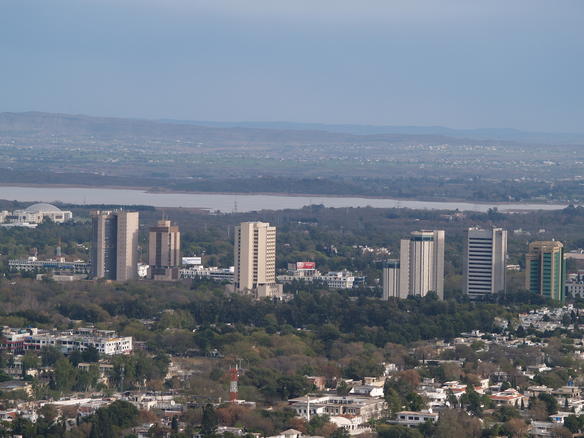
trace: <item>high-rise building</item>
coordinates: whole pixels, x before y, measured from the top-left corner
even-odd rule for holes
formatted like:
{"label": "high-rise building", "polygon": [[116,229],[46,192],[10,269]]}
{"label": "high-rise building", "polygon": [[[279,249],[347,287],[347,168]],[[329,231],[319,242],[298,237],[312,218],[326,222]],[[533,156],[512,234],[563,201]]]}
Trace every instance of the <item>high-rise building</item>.
{"label": "high-rise building", "polygon": [[118,211],[97,211],[93,213],[92,218],[93,229],[92,234],[92,256],[91,260],[93,277],[119,281],[124,281],[136,279],[138,258],[137,254],[139,223],[139,212]]}
{"label": "high-rise building", "polygon": [[180,247],[180,232],[178,226],[173,226],[170,220],[160,220],[157,224],[149,229],[149,261],[150,279],[166,281],[179,280],[179,267],[181,262]]}
{"label": "high-rise building", "polygon": [[390,260],[385,263],[383,270],[383,274],[382,281],[383,291],[382,300],[388,300],[391,298],[407,298],[407,293],[403,296],[401,295],[400,290],[400,260]]}
{"label": "high-rise building", "polygon": [[271,226],[267,223],[259,222],[244,222],[235,228],[234,239],[234,285],[235,291],[245,293],[254,293],[258,298],[265,297],[280,297],[282,292],[282,286],[276,283],[276,227]]}
{"label": "high-rise building", "polygon": [[564,287],[566,275],[564,253],[564,248],[562,243],[557,241],[537,241],[529,244],[528,251],[526,258],[526,289],[533,293],[542,295],[551,299],[560,300],[564,300]]}
{"label": "high-rise building", "polygon": [[434,291],[440,299],[443,299],[444,291],[444,244],[445,234],[443,230],[424,230],[412,232],[410,238],[401,240],[400,249],[400,285],[399,287],[400,295],[404,297],[408,295],[419,296],[424,296],[429,292]]}
{"label": "high-rise building", "polygon": [[505,270],[507,255],[507,231],[500,228],[487,229],[473,228],[469,228],[467,238],[465,268],[465,292],[473,299],[479,298],[505,291]]}

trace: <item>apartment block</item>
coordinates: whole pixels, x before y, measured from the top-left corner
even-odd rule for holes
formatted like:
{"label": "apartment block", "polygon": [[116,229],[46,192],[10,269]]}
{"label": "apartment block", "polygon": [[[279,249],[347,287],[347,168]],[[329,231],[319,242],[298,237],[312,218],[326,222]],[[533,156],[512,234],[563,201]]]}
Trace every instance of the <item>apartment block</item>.
{"label": "apartment block", "polygon": [[120,281],[126,281],[136,279],[138,258],[137,250],[138,244],[139,220],[139,212],[117,211],[95,211],[92,215],[92,272],[92,277]]}
{"label": "apartment block", "polygon": [[150,278],[154,280],[170,281],[179,279],[179,267],[181,262],[180,247],[180,231],[178,226],[173,226],[169,220],[161,220],[154,226],[149,229],[149,267]]}
{"label": "apartment block", "polygon": [[399,275],[400,281],[399,290],[400,298],[410,295],[423,297],[433,290],[443,300],[444,292],[444,246],[445,232],[441,230],[413,231],[408,239],[402,239],[400,245],[400,260]]}
{"label": "apartment block", "polygon": [[469,228],[467,238],[465,265],[465,278],[464,282],[465,286],[465,292],[473,299],[481,298],[504,291],[505,289],[505,277],[507,254],[507,231],[500,228],[489,229]]}
{"label": "apartment block", "polygon": [[234,243],[234,287],[236,292],[254,294],[257,298],[270,297],[281,297],[283,286],[276,284],[276,228],[267,223],[261,222],[244,222],[235,228]]}

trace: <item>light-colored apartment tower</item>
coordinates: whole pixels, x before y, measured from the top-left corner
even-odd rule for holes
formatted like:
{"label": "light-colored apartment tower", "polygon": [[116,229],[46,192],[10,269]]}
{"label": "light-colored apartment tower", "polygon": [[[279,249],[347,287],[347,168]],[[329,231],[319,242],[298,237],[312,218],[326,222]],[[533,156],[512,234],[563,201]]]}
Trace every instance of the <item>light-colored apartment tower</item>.
{"label": "light-colored apartment tower", "polygon": [[407,298],[408,295],[402,296],[400,292],[400,260],[389,260],[384,264],[382,281],[383,291],[382,300],[388,300],[391,298]]}
{"label": "light-colored apartment tower", "polygon": [[564,291],[566,275],[564,252],[564,248],[562,243],[557,241],[537,241],[529,244],[528,253],[526,256],[526,289],[533,293],[542,295],[548,298],[560,301],[564,299]]}
{"label": "light-colored apartment tower", "polygon": [[267,223],[259,222],[244,222],[235,228],[234,239],[234,288],[238,292],[255,294],[257,298],[266,297],[281,296],[282,286],[276,284],[276,228]]}
{"label": "light-colored apartment tower", "polygon": [[95,211],[92,215],[92,274],[94,278],[102,278],[111,280],[122,281],[132,280],[137,278],[139,216],[139,212],[129,212],[121,211]]}
{"label": "light-colored apartment tower", "polygon": [[400,295],[405,298],[407,295],[424,296],[429,292],[434,291],[441,300],[444,294],[444,244],[445,234],[443,230],[424,230],[412,232],[410,238],[401,240],[400,249]]}
{"label": "light-colored apartment tower", "polygon": [[180,231],[178,226],[172,225],[170,220],[159,220],[157,224],[149,229],[149,273],[151,279],[165,281],[178,280],[179,276],[179,267],[181,262],[180,247]]}
{"label": "light-colored apartment tower", "polygon": [[507,231],[500,228],[487,229],[473,228],[468,229],[465,266],[464,272],[465,274],[465,291],[471,299],[479,299],[494,294],[505,291],[505,269],[507,257]]}

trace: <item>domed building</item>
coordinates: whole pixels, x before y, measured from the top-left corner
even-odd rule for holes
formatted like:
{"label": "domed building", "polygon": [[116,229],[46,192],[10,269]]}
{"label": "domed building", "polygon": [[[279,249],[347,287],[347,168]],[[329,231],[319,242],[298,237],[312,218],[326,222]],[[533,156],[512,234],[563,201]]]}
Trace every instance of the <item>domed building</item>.
{"label": "domed building", "polygon": [[42,223],[46,218],[56,223],[63,223],[72,219],[73,216],[71,211],[64,211],[54,205],[46,203],[36,203],[23,210],[15,210],[12,215],[17,223],[23,223],[38,224]]}

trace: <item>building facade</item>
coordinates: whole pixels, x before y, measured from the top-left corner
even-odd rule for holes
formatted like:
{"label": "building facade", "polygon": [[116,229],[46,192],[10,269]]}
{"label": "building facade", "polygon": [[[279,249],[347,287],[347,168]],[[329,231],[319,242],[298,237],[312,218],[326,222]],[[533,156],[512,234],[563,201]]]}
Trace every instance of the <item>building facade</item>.
{"label": "building facade", "polygon": [[92,277],[120,281],[137,279],[139,216],[139,212],[115,211],[97,211],[92,214]]}
{"label": "building facade", "polygon": [[542,295],[548,298],[559,300],[564,300],[564,287],[566,276],[564,253],[564,248],[562,242],[552,241],[537,241],[529,244],[528,251],[526,258],[526,289],[533,293]]}
{"label": "building facade", "polygon": [[14,210],[11,215],[12,221],[19,223],[23,223],[40,224],[47,219],[55,223],[63,223],[72,219],[73,216],[71,211],[65,211],[51,204],[43,203],[38,203],[30,206],[23,210]]}
{"label": "building facade", "polygon": [[267,223],[259,222],[244,222],[235,228],[234,239],[234,288],[236,292],[255,294],[259,298],[264,297],[281,296],[282,286],[276,284],[276,228]]}
{"label": "building facade", "polygon": [[469,228],[467,238],[465,265],[465,278],[464,282],[465,286],[465,292],[473,299],[481,298],[504,291],[505,289],[505,277],[507,254],[507,231],[500,228],[489,229]]}
{"label": "building facade", "polygon": [[391,298],[407,298],[407,295],[402,297],[400,286],[400,260],[391,260],[386,262],[383,269],[383,273],[382,282],[383,291],[382,300],[388,300]]}
{"label": "building facade", "polygon": [[419,296],[425,296],[428,292],[433,291],[442,299],[444,295],[444,244],[445,234],[443,230],[424,230],[412,232],[410,238],[401,240],[400,249],[400,266],[399,270],[400,280],[399,292],[402,297],[410,295]]}
{"label": "building facade", "polygon": [[173,226],[169,220],[160,220],[155,227],[149,228],[149,271],[151,279],[155,280],[170,281],[179,279],[179,267],[181,262],[180,245],[180,231],[178,226]]}
{"label": "building facade", "polygon": [[70,262],[61,259],[57,260],[39,260],[35,257],[28,257],[27,259],[17,260],[9,260],[9,268],[11,271],[24,272],[50,271],[65,272],[70,272],[76,274],[89,274],[91,269],[91,264],[83,261],[74,261]]}

